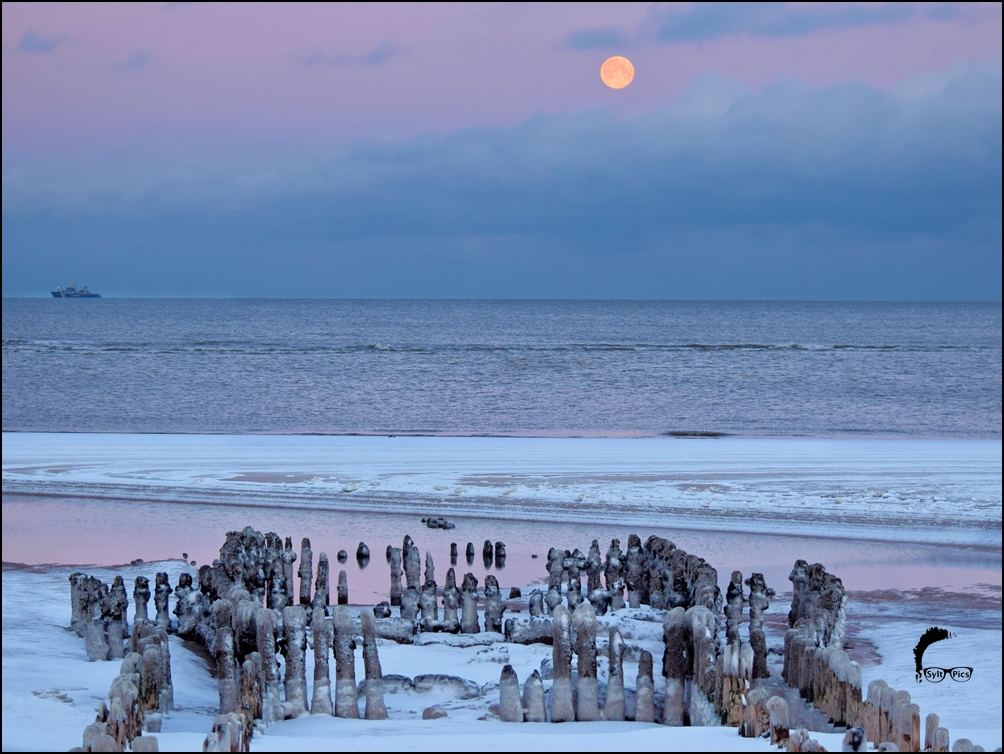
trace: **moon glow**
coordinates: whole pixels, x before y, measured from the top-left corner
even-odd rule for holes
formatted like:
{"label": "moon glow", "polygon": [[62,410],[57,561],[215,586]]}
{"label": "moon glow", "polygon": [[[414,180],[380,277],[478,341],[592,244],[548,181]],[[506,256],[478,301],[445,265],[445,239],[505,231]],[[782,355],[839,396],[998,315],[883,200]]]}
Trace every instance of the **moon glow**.
{"label": "moon glow", "polygon": [[632,63],[627,59],[621,56],[613,56],[604,61],[600,70],[600,76],[604,84],[613,89],[622,89],[628,86],[632,81],[634,77],[634,68]]}

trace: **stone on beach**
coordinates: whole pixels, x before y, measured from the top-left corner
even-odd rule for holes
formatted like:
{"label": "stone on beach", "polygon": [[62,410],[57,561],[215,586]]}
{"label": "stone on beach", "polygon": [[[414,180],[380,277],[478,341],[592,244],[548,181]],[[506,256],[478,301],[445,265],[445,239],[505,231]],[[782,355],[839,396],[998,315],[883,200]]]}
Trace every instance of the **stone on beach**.
{"label": "stone on beach", "polygon": [[357,561],[368,561],[370,558],[370,551],[367,545],[363,542],[359,542],[357,547],[355,556]]}

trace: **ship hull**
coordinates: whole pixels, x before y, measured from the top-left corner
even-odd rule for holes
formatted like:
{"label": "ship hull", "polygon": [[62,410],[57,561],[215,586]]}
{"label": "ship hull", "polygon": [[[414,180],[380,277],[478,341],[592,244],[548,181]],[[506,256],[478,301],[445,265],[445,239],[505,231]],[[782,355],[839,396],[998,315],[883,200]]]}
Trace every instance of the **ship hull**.
{"label": "ship hull", "polygon": [[101,298],[101,294],[95,293],[66,293],[59,291],[52,291],[51,294],[54,298]]}

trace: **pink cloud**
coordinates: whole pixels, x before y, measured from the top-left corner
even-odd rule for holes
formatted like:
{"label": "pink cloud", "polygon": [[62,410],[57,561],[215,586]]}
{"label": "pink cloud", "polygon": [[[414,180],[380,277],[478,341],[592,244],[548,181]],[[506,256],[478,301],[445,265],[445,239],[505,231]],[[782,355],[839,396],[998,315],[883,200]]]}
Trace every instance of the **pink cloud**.
{"label": "pink cloud", "polygon": [[[102,149],[132,140],[177,146],[245,143],[271,140],[323,149],[338,149],[359,138],[396,138],[469,127],[513,124],[541,112],[561,112],[589,106],[607,106],[622,114],[649,111],[673,99],[699,74],[710,71],[741,79],[755,88],[788,76],[816,86],[851,79],[888,89],[916,71],[941,71],[959,62],[1000,58],[1001,16],[937,18],[918,13],[898,23],[876,23],[775,38],[741,34],[695,42],[637,42],[629,52],[638,74],[630,88],[616,93],[601,85],[597,72],[607,50],[571,50],[565,41],[576,29],[636,29],[650,14],[649,4],[555,6],[511,5],[182,5],[3,5],[3,134],[5,150],[42,153]],[[42,39],[61,40],[46,54],[27,54],[18,46],[28,31]],[[128,61],[145,61],[123,76]]]}

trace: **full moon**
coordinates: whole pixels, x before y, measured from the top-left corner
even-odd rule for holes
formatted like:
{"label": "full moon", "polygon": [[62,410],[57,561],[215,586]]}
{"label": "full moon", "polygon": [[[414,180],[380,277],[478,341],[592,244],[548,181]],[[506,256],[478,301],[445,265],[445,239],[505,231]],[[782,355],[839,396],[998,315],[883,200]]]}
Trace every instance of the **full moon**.
{"label": "full moon", "polygon": [[621,56],[613,56],[604,61],[600,70],[600,76],[604,84],[613,89],[622,89],[628,86],[632,81],[634,77],[634,68],[631,62],[627,59]]}

